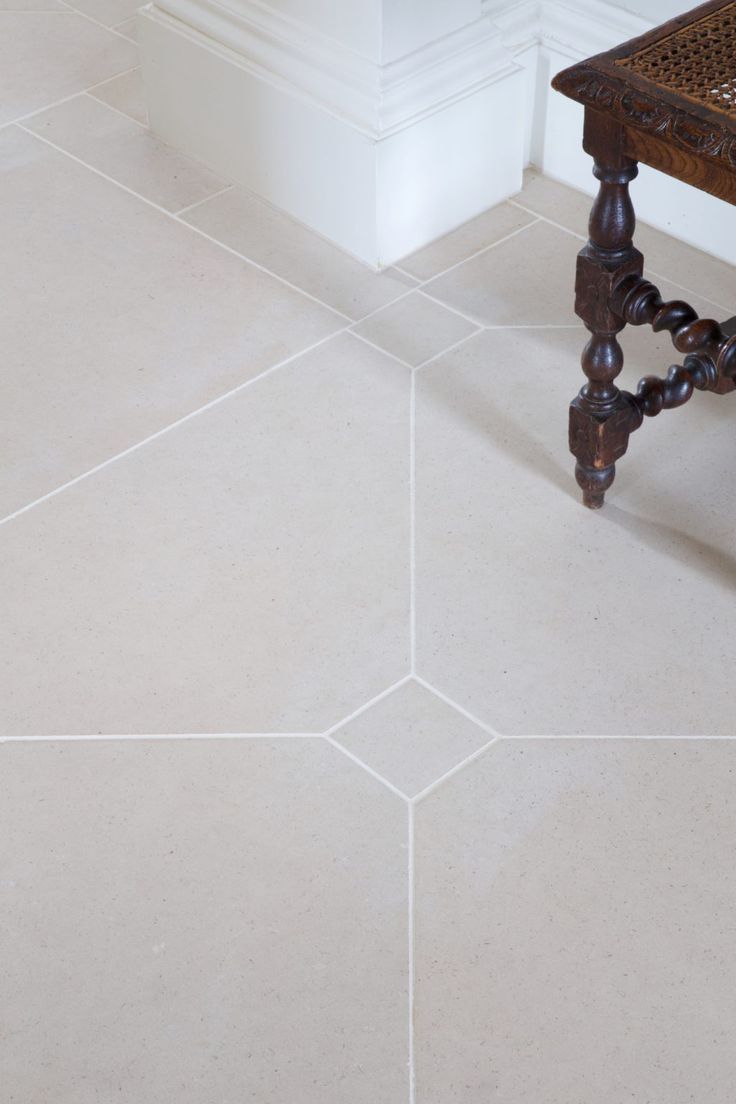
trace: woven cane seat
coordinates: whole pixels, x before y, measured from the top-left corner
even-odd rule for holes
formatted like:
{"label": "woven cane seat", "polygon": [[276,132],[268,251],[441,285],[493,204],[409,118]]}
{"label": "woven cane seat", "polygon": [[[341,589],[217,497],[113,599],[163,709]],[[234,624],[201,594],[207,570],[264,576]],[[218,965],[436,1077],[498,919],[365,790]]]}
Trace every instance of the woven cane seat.
{"label": "woven cane seat", "polygon": [[736,2],[731,2],[686,26],[681,27],[632,54],[616,59],[616,66],[637,74],[663,90],[677,93],[699,106],[713,109],[728,116],[736,117]]}

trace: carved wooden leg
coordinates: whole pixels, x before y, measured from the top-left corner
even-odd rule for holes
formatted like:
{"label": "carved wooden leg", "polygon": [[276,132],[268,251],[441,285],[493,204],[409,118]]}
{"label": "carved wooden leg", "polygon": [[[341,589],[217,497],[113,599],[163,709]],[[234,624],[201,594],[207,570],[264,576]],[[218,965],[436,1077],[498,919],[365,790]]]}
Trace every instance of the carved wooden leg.
{"label": "carved wooden leg", "polygon": [[621,130],[589,109],[586,116],[586,148],[595,158],[594,174],[600,182],[599,193],[592,210],[589,227],[589,241],[578,257],[575,312],[583,319],[591,335],[582,357],[582,367],[588,381],[572,404],[570,411],[570,449],[577,459],[576,478],[583,492],[584,505],[594,509],[603,506],[605,493],[615,479],[615,463],[627,450],[629,434],[641,423],[641,415],[626,393],[621,393],[614,382],[623,368],[623,352],[617,338],[626,323],[612,308],[614,287],[627,275],[641,276],[644,258],[633,245],[635,217],[628,186],[638,173],[637,163],[621,154]]}

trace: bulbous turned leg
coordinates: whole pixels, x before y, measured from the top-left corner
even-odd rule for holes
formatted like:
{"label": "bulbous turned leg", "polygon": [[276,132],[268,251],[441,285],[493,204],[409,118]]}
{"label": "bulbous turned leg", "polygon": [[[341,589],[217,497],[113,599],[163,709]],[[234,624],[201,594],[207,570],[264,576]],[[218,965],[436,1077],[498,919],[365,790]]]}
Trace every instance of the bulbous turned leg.
{"label": "bulbous turned leg", "polygon": [[616,461],[626,452],[630,433],[641,423],[641,415],[628,395],[618,390],[615,381],[623,367],[623,353],[617,336],[626,324],[613,308],[614,288],[626,276],[640,276],[643,269],[643,257],[633,245],[635,217],[628,186],[637,174],[637,163],[620,154],[620,131],[607,127],[597,128],[595,117],[586,119],[586,148],[595,155],[594,173],[600,182],[600,189],[592,210],[589,227],[590,239],[578,257],[575,308],[591,334],[582,356],[582,367],[587,381],[570,407],[570,449],[577,459],[576,476],[586,506],[596,510],[603,505],[606,492],[614,482]]}
{"label": "bulbous turned leg", "polygon": [[604,504],[605,494],[614,482],[616,470],[615,463],[603,469],[598,469],[584,465],[578,462],[575,469],[576,480],[583,493],[583,504],[590,509],[600,509]]}

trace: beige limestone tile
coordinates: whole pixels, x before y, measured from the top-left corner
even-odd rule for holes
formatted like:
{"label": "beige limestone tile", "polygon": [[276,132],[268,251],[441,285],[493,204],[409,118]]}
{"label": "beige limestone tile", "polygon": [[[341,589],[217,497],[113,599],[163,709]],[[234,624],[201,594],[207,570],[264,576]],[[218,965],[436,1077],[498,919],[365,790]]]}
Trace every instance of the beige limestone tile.
{"label": "beige limestone tile", "polygon": [[400,262],[401,269],[424,281],[457,264],[482,249],[496,242],[533,221],[533,217],[511,205],[504,203],[490,209]]}
{"label": "beige limestone tile", "polygon": [[235,188],[187,213],[186,220],[250,259],[282,277],[355,320],[387,304],[405,293],[415,283],[411,278],[390,267],[379,274],[244,189]]}
{"label": "beige limestone tile", "polygon": [[0,210],[0,234],[6,266],[12,274],[0,306],[6,379],[0,411],[3,461],[0,477],[0,516],[6,515],[338,329],[343,320],[17,128],[0,132],[0,166],[3,200]]}
{"label": "beige limestone tile", "polygon": [[137,62],[137,52],[134,45],[94,24],[77,14],[65,10],[57,12],[0,11],[0,125],[43,108],[51,103],[81,91],[135,66]]}
{"label": "beige limestone tile", "polygon": [[[645,422],[632,438],[603,512],[588,512],[580,504],[567,445],[567,408],[581,381],[578,365],[584,330],[485,331],[417,373],[416,480],[417,673],[502,734],[736,735],[731,679],[723,659],[736,645],[736,489],[729,473],[736,461],[731,398],[697,394],[688,406]],[[640,330],[625,332],[624,345],[630,357],[621,382],[631,389],[643,374],[660,374],[679,358],[664,340]]]}
{"label": "beige limestone tile", "polygon": [[409,797],[413,797],[488,743],[493,736],[412,679],[337,731],[333,736],[337,741]]}
{"label": "beige limestone tile", "polygon": [[529,169],[524,173],[524,189],[514,200],[538,215],[549,219],[584,237],[588,235],[588,222],[593,200],[592,196],[562,184],[544,175],[537,170]]}
{"label": "beige limestone tile", "polygon": [[[704,297],[736,313],[736,268],[664,233],[642,222],[638,222],[635,239],[636,245],[643,253],[647,267],[661,276],[681,286],[692,289]],[[526,174],[524,191],[517,197],[519,203],[581,235],[587,236],[587,225],[592,202],[591,197],[552,180],[537,172],[532,171]],[[631,192],[636,201],[636,184]]]}
{"label": "beige limestone tile", "polygon": [[3,1100],[38,1104],[67,1104],[244,1101],[315,1104],[400,1104],[407,1096],[406,812],[401,801],[322,740],[247,740],[21,743],[0,745],[0,891],[3,919],[0,962],[3,996]]}
{"label": "beige limestone tile", "polygon": [[350,335],[343,334],[0,527],[0,574],[8,586],[0,629],[0,733],[321,732],[332,726],[407,674],[409,614],[409,370]]}
{"label": "beige limestone tile", "polygon": [[407,296],[353,327],[355,332],[395,356],[414,366],[418,365],[441,352],[473,333],[476,327],[465,319],[417,291]]}
{"label": "beige limestone tile", "polygon": [[572,325],[578,322],[573,310],[575,265],[580,243],[577,238],[544,222],[539,222],[431,281],[426,286],[427,293],[474,319],[480,324],[498,326],[521,325]]}
{"label": "beige limestone tile", "polygon": [[635,242],[643,254],[648,268],[682,286],[692,289],[714,302],[724,305],[728,312],[736,313],[736,268],[722,260],[708,255],[645,224],[638,224]]}
{"label": "beige limestone tile", "polygon": [[69,10],[57,0],[0,0],[0,12],[63,12]]}
{"label": "beige limestone tile", "polygon": [[587,1104],[616,1101],[730,1104],[736,1093],[736,962],[733,951],[736,886],[733,857],[736,841],[736,743],[728,741],[539,741],[503,741],[420,803],[416,811],[415,1020],[417,1104]]}
{"label": "beige limestone tile", "polygon": [[27,129],[71,154],[147,199],[170,211],[175,212],[212,195],[226,187],[226,182],[202,165],[162,142],[149,131],[97,99],[83,95],[35,116],[25,123]]}
{"label": "beige limestone tile", "polygon": [[138,0],[66,0],[69,5],[80,12],[110,27],[114,27],[124,21],[133,17],[139,8],[144,5]]}
{"label": "beige limestone tile", "polygon": [[89,94],[95,98],[122,112],[143,125],[147,125],[148,119],[141,69],[137,68],[95,88]]}

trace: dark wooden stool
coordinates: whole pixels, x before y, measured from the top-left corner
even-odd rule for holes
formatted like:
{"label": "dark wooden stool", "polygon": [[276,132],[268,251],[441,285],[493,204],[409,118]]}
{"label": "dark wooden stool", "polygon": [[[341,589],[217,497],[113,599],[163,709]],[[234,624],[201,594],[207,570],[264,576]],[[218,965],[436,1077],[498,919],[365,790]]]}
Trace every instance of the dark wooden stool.
{"label": "dark wooden stool", "polygon": [[[736,1],[713,0],[639,38],[563,71],[553,81],[554,88],[585,106],[584,148],[594,159],[594,173],[601,185],[589,223],[589,241],[578,258],[575,310],[592,334],[581,362],[588,381],[570,408],[570,447],[577,460],[576,475],[586,506],[599,508],[615,478],[615,463],[626,452],[630,435],[648,417],[688,402],[695,389],[725,394],[736,388],[736,319],[724,324],[701,318],[685,301],[663,302],[657,288],[643,277],[643,256],[634,246],[635,214],[628,190],[641,162],[736,205]],[[668,330],[685,363],[671,368],[666,378],[648,377],[640,382],[636,395],[618,389],[614,381],[623,368],[623,354],[617,336],[627,324],[651,326],[654,331]]]}

